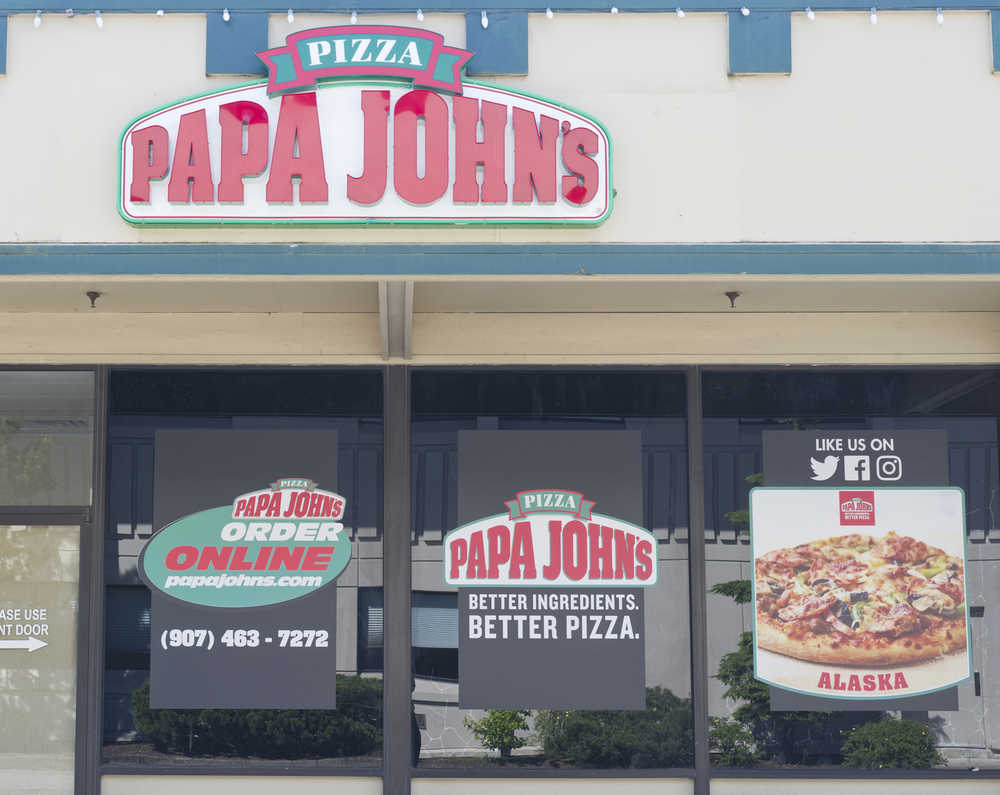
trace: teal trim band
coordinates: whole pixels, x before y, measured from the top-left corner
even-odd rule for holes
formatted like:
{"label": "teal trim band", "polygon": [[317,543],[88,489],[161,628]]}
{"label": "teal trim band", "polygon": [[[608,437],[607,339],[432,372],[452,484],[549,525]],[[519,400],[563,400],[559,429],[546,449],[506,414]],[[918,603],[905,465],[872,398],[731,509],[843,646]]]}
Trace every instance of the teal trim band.
{"label": "teal trim band", "polygon": [[992,72],[1000,72],[1000,10],[990,10],[991,31],[993,63]]}
{"label": "teal trim band", "polygon": [[482,245],[478,246],[338,245],[9,245],[0,245],[0,275],[85,274],[153,275],[158,274],[218,274],[440,275],[693,275],[716,274],[738,275],[965,274],[1000,274],[1000,244],[852,244],[594,245]]}
{"label": "teal trim band", "polygon": [[482,10],[466,13],[466,48],[474,53],[466,68],[466,73],[471,76],[488,75],[524,75],[528,73],[528,18],[525,12],[487,12],[488,28],[482,28]]}
{"label": "teal trim band", "polygon": [[739,12],[730,12],[728,16],[729,38],[729,73],[733,75],[760,74],[791,74],[791,14],[787,12],[775,12],[753,13],[745,17]]}
{"label": "teal trim band", "polygon": [[0,75],[6,74],[6,55],[7,33],[7,16],[0,16]]}
{"label": "teal trim band", "polygon": [[219,12],[208,14],[206,32],[206,75],[266,75],[267,71],[265,64],[255,54],[268,48],[268,16],[256,13],[243,13],[231,10],[229,22],[225,21]]}

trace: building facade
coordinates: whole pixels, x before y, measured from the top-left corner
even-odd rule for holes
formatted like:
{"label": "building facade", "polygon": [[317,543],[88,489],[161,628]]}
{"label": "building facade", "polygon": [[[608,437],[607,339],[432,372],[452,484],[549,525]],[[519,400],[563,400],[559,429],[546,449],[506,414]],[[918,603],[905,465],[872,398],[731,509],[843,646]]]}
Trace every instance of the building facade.
{"label": "building facade", "polygon": [[[1000,594],[1000,400],[1000,269],[996,79],[1000,50],[996,11],[967,4],[727,7],[705,0],[690,8],[582,3],[562,7],[349,5],[297,8],[134,4],[72,10],[0,6],[0,432],[0,672],[0,790],[15,793],[249,792],[448,793],[558,792],[711,793],[882,791],[887,786],[986,794],[1000,788],[1000,655],[992,611]],[[946,433],[946,483],[963,490],[970,668],[949,702],[870,703],[866,709],[781,711],[752,678],[750,579],[749,490],[766,479],[765,436],[784,431],[838,434]],[[331,656],[311,671],[274,664],[262,679],[325,677],[336,692],[336,711],[256,699],[168,704],[154,690],[168,675],[171,625],[139,562],[155,532],[178,519],[295,475],[343,496],[350,559],[334,586]],[[527,487],[594,493],[597,508],[653,535],[657,581],[641,589],[642,643],[630,661],[562,663],[579,701],[503,701],[504,687],[543,676],[516,653],[473,700],[462,589],[448,575],[446,539]],[[336,72],[340,59],[413,65],[425,46],[439,60],[454,52],[459,88],[393,71]],[[914,723],[902,762],[859,761],[865,735],[888,717]],[[279,88],[260,53],[290,52],[300,32],[294,87]],[[630,681],[642,702],[626,710],[597,705],[615,677]],[[204,657],[183,674],[222,692],[226,678]],[[871,470],[858,485],[892,486],[893,473]],[[407,58],[385,36],[417,41]]]}

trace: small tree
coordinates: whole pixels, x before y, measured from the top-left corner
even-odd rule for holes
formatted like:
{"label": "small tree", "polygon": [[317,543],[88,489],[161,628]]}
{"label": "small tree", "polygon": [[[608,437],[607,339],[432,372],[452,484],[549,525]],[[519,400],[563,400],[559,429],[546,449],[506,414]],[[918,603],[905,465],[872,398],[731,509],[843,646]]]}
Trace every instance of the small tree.
{"label": "small tree", "polygon": [[513,749],[523,747],[528,741],[516,732],[528,730],[527,718],[531,715],[530,710],[518,710],[490,709],[481,720],[464,719],[464,724],[476,737],[485,748],[498,751],[502,760],[510,759]]}

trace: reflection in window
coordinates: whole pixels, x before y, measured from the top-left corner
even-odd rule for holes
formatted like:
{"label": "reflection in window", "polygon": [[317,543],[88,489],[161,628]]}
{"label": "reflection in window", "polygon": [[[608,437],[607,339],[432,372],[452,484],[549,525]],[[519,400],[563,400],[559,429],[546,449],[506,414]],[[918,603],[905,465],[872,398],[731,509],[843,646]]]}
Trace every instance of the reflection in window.
{"label": "reflection in window", "polygon": [[358,588],[358,671],[381,671],[383,665],[384,643],[384,601],[382,588]]}
{"label": "reflection in window", "polygon": [[458,682],[458,606],[456,593],[413,592],[412,597],[412,639],[414,672],[416,676]]}
{"label": "reflection in window", "polygon": [[0,505],[32,506],[37,505],[83,506],[91,503],[94,414],[94,378],[91,372],[29,371],[0,371]]}
{"label": "reflection in window", "polygon": [[[922,368],[905,370],[706,372],[703,379],[706,526],[710,672],[709,697],[713,763],[722,766],[825,764],[873,767],[975,766],[980,758],[987,767],[1000,732],[997,686],[984,684],[997,665],[989,661],[1000,652],[975,608],[1000,599],[1000,551],[998,437],[1000,398],[996,386],[1000,371]],[[753,679],[747,496],[751,487],[763,481],[761,431],[792,431],[796,429],[841,431],[944,429],[948,435],[951,483],[966,493],[973,678],[959,687],[959,711],[867,712],[771,712],[768,687]]]}
{"label": "reflection in window", "polygon": [[[531,767],[650,768],[689,767],[693,762],[690,692],[690,645],[688,640],[687,509],[685,389],[683,375],[651,371],[459,370],[414,372],[412,442],[414,503],[412,544],[414,709],[420,730],[419,767],[479,767],[503,764]],[[460,435],[478,431],[524,433],[566,432],[636,434],[639,459],[633,521],[651,530],[658,542],[659,583],[645,592],[645,710],[615,710],[459,709],[457,591],[443,584],[442,546],[445,535],[459,525],[459,481],[470,472],[459,472]],[[552,470],[544,486],[567,488],[563,472]],[[511,670],[511,676],[531,676],[528,670]],[[485,515],[504,507],[491,505]]]}
{"label": "reflection in window", "polygon": [[[108,513],[105,531],[105,583],[104,762],[115,764],[232,765],[235,759],[271,764],[378,766],[382,742],[382,459],[381,378],[378,373],[317,371],[160,371],[112,372],[109,386]],[[157,430],[227,431],[336,431],[336,490],[348,499],[345,531],[354,551],[350,568],[337,583],[336,673],[337,710],[151,710],[149,704],[150,594],[137,578],[137,559],[153,531],[155,443]]]}
{"label": "reflection in window", "polygon": [[58,795],[71,795],[74,790],[74,758],[77,669],[77,631],[80,528],[71,526],[40,526],[0,524],[0,636],[6,647],[0,651],[0,684],[0,791],[7,795],[31,795],[42,792]]}

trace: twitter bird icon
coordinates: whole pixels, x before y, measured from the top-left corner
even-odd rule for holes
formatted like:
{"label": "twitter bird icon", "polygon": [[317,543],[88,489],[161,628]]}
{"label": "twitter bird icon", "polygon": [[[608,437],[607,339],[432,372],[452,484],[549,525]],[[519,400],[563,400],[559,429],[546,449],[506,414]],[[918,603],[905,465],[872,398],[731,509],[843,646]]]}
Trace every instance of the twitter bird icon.
{"label": "twitter bird icon", "polygon": [[835,474],[840,458],[837,456],[829,455],[822,461],[818,461],[814,458],[810,458],[810,462],[813,474],[810,479],[817,481],[824,481],[830,479]]}

